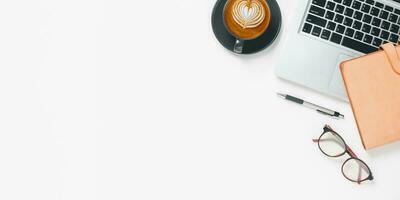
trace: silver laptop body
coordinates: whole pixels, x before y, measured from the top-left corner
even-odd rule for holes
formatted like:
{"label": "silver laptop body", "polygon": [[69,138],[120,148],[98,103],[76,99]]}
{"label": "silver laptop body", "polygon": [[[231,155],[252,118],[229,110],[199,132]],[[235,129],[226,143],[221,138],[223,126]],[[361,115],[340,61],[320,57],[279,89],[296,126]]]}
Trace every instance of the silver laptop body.
{"label": "silver laptop body", "polygon": [[396,30],[400,23],[400,4],[394,1],[354,0],[295,0],[299,3],[293,18],[293,22],[290,26],[287,40],[280,59],[276,65],[275,72],[278,77],[294,82],[328,95],[348,101],[339,68],[339,64],[343,61],[377,50],[382,43],[390,41],[393,42],[398,41],[399,30]]}

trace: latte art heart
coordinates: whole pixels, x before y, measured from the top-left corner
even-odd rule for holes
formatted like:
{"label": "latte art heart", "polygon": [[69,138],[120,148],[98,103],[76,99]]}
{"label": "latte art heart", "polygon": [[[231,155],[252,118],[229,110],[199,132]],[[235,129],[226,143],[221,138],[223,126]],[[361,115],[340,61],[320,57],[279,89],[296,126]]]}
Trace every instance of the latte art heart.
{"label": "latte art heart", "polygon": [[257,27],[264,21],[265,17],[265,12],[264,8],[261,3],[257,0],[239,0],[234,3],[232,13],[234,21],[238,24],[244,29],[249,28],[253,28]]}

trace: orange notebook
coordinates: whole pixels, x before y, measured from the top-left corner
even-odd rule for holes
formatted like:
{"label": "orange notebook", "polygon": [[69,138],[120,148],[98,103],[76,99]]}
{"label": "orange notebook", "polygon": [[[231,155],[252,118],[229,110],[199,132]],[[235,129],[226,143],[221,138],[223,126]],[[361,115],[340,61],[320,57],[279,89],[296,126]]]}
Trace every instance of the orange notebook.
{"label": "orange notebook", "polygon": [[382,50],[351,60],[343,62],[340,67],[342,75],[353,112],[361,138],[363,144],[365,149],[369,149],[393,142],[400,139],[400,46],[394,46],[391,42],[381,46]]}

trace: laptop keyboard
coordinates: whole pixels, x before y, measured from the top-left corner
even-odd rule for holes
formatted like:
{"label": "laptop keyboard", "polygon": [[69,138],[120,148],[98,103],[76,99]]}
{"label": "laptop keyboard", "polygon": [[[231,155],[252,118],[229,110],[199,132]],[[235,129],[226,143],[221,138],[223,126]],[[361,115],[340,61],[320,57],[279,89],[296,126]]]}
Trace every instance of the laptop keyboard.
{"label": "laptop keyboard", "polygon": [[302,28],[302,32],[343,46],[363,53],[369,53],[377,50],[381,44],[389,42],[397,43],[399,41],[400,17],[400,10],[373,0],[311,0],[311,4]]}

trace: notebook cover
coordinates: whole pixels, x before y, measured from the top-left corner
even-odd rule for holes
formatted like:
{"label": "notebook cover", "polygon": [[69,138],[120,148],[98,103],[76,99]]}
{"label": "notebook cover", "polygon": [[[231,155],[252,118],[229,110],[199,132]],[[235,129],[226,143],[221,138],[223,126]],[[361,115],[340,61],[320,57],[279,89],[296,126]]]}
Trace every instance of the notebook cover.
{"label": "notebook cover", "polygon": [[[389,58],[386,51],[381,50],[352,60],[341,63],[340,68],[350,102],[357,125],[361,139],[365,149],[369,149],[393,142],[400,139],[400,74],[397,73],[400,62],[396,54],[397,65],[392,65],[392,61],[395,62],[394,57]],[[397,51],[397,54],[400,55],[400,47],[393,48],[392,54]]]}

